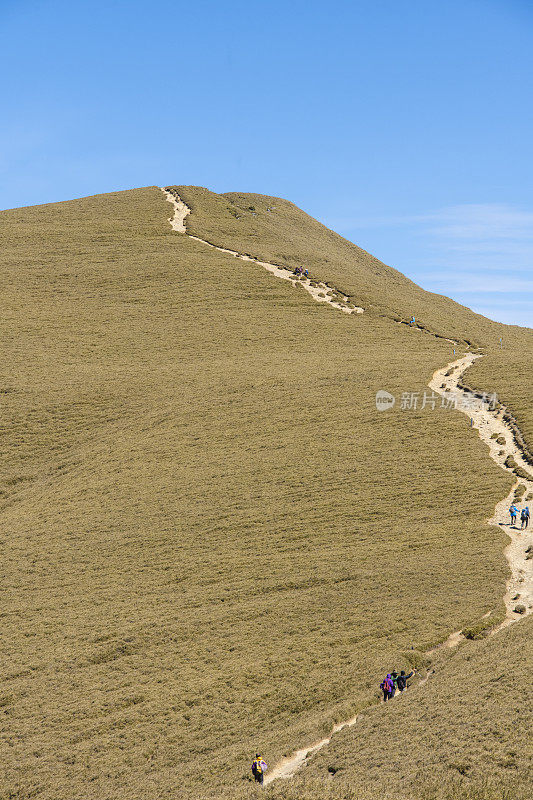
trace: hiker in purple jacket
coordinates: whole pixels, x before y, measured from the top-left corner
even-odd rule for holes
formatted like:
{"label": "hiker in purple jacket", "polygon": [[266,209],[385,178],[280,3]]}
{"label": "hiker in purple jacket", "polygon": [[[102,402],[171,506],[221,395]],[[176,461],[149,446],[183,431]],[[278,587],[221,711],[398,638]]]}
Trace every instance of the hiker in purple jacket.
{"label": "hiker in purple jacket", "polygon": [[383,692],[383,701],[385,702],[390,699],[394,696],[394,684],[391,675],[387,674],[386,678],[382,682],[380,685],[380,688]]}

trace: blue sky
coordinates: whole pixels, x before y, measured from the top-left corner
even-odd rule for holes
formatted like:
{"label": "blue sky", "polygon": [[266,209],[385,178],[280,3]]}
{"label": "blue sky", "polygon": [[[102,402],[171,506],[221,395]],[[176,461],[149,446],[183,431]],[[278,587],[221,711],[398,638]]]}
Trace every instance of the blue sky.
{"label": "blue sky", "polygon": [[241,190],[284,196],[428,289],[448,295],[497,320],[533,326],[533,3],[528,0],[387,0],[256,2],[197,0],[189,2],[0,0],[0,64],[3,76],[0,136],[0,209],[40,203],[151,184],[193,183],[219,191]]}

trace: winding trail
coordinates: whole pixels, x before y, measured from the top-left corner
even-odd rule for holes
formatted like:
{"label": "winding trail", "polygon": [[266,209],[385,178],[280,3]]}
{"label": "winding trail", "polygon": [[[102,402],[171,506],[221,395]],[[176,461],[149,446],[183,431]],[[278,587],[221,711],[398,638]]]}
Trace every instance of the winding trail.
{"label": "winding trail", "polygon": [[[533,558],[527,558],[533,551],[533,526],[525,531],[510,526],[508,509],[515,497],[515,492],[521,483],[525,488],[523,499],[533,494],[533,468],[524,457],[522,449],[516,440],[511,425],[505,421],[506,407],[499,405],[492,410],[487,402],[482,402],[476,394],[462,387],[461,381],[466,370],[483,355],[467,352],[461,357],[435,372],[428,385],[432,392],[448,399],[452,407],[468,416],[483,442],[488,446],[490,457],[516,479],[510,493],[497,504],[492,518],[486,523],[503,528],[511,540],[504,552],[511,572],[504,597],[506,616],[503,622],[491,631],[490,636],[533,612]],[[276,276],[291,281],[295,287],[299,283],[319,302],[324,302],[346,313],[363,313],[364,309],[346,307],[347,297],[340,304],[325,293],[335,291],[323,283],[311,287],[309,280],[299,280],[290,269],[259,260],[212,244],[198,237],[187,234],[192,239],[240,259],[260,265]],[[358,718],[354,717],[335,726],[329,736],[296,751],[276,764],[265,776],[264,783],[290,778],[305,765],[314,754],[329,744],[333,735],[346,728],[354,726]],[[163,188],[164,195],[174,205],[174,215],[169,220],[174,230],[186,233],[185,218],[191,212],[178,196]],[[461,631],[454,631],[442,644],[425,653],[429,656],[441,647],[456,647],[465,638]],[[529,477],[520,479],[505,463],[509,456]],[[459,342],[447,338],[452,345],[459,346]],[[422,332],[433,334],[421,328]],[[427,675],[421,683],[427,682]]]}
{"label": "winding trail", "polygon": [[[473,392],[460,388],[461,380],[466,369],[483,356],[467,353],[462,357],[435,372],[428,386],[435,392],[441,395],[452,395],[458,399],[457,409],[467,415],[472,421],[472,427],[478,430],[479,436],[488,447],[490,456],[499,466],[515,478],[515,482],[509,494],[496,505],[494,515],[486,522],[503,528],[511,540],[504,552],[510,568],[511,576],[508,581],[504,601],[506,608],[506,618],[503,623],[492,631],[492,635],[533,610],[533,559],[527,559],[527,548],[533,545],[533,527],[521,532],[519,526],[511,527],[508,510],[514,499],[516,490],[520,484],[525,486],[524,498],[533,493],[533,469],[525,459],[522,451],[515,440],[512,428],[504,419],[506,408],[502,406],[492,411],[486,403],[482,403]],[[529,479],[517,477],[511,468],[504,464],[509,456],[513,458],[518,467],[530,476]],[[525,606],[525,611],[520,614],[515,610],[518,604]]]}
{"label": "winding trail", "polygon": [[[450,397],[457,408],[473,420],[473,427],[478,430],[480,437],[489,447],[490,455],[497,464],[515,477],[511,469],[504,464],[509,455],[513,457],[516,463],[531,475],[531,480],[517,479],[509,494],[498,503],[493,516],[486,523],[503,527],[511,540],[504,552],[510,568],[511,576],[508,581],[504,601],[506,608],[506,619],[491,631],[492,635],[533,611],[533,559],[527,559],[527,548],[533,545],[533,528],[525,532],[510,527],[508,509],[514,498],[516,488],[521,483],[526,486],[525,496],[533,492],[533,478],[532,469],[524,459],[521,451],[514,440],[512,429],[503,419],[505,407],[491,411],[487,403],[482,404],[474,393],[458,388],[464,373],[481,355],[468,353],[435,372],[428,386],[437,394]],[[356,725],[357,716],[348,721],[335,726],[330,736],[297,751],[277,764],[265,776],[265,784],[277,779],[289,778],[302,768],[313,755],[328,744],[334,734],[346,727]],[[465,639],[461,631],[455,631],[440,645],[424,654],[430,656],[441,647],[454,648]],[[515,611],[518,604],[524,605],[525,610],[522,614]],[[496,436],[505,438],[505,444],[498,444]],[[425,683],[429,675],[419,683]]]}
{"label": "winding trail", "polygon": [[283,759],[270,770],[264,777],[264,784],[267,784],[275,780],[283,778],[290,778],[303,766],[312,755],[325,746],[331,741],[331,737],[336,733],[346,728],[355,725],[357,721],[357,716],[355,716],[348,721],[335,725],[330,736],[318,741],[313,744],[295,752],[290,756]]}
{"label": "winding trail", "polygon": [[215,245],[194,235],[187,233],[185,222],[186,217],[190,214],[190,210],[180,198],[167,189],[160,187],[167,199],[174,206],[174,215],[169,220],[173,230],[184,233],[190,238],[218,251],[230,255],[244,261],[259,265],[277,277],[291,282],[294,287],[301,286],[318,302],[322,302],[347,314],[362,314],[365,309],[353,305],[348,298],[342,293],[322,282],[316,282],[311,279],[295,275],[292,269],[269,263],[235,251]]}

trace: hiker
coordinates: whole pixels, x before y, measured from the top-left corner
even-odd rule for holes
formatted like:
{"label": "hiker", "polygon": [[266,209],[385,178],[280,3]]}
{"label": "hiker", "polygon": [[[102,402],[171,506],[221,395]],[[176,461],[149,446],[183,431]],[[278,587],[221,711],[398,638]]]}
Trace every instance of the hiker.
{"label": "hiker", "polygon": [[521,529],[527,529],[529,522],[530,514],[528,506],[526,506],[521,512]]}
{"label": "hiker", "polygon": [[297,267],[299,266],[295,267],[293,275],[294,274],[299,276],[301,273],[301,267]]}
{"label": "hiker", "polygon": [[263,784],[264,777],[264,773],[267,768],[267,764],[262,758],[260,754],[256,753],[256,756],[252,763],[251,771],[254,776],[254,780],[258,783]]}
{"label": "hiker", "polygon": [[380,688],[383,692],[383,701],[386,702],[394,696],[394,686],[391,675],[389,673],[380,685]]}
{"label": "hiker", "polygon": [[415,316],[413,316],[410,321],[409,324],[410,326],[414,326],[416,323]]}
{"label": "hiker", "polygon": [[400,692],[404,692],[407,687],[407,680],[414,675],[414,670],[407,675],[406,675],[404,670],[401,670],[400,674],[397,679],[396,684],[397,682],[397,687]]}
{"label": "hiker", "polygon": [[309,277],[309,271],[310,270],[306,269],[303,271],[303,275],[307,278]]}
{"label": "hiker", "polygon": [[513,503],[509,509],[509,510],[511,521],[511,526],[515,525],[518,512],[517,508]]}
{"label": "hiker", "polygon": [[393,683],[393,697],[397,686],[398,673],[394,669],[391,673],[391,679]]}

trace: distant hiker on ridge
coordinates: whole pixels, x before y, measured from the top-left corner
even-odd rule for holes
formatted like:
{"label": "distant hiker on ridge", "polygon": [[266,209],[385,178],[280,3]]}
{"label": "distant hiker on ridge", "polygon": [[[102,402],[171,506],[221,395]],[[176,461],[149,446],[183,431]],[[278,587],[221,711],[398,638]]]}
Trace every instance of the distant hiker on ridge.
{"label": "distant hiker on ridge", "polygon": [[527,529],[529,522],[530,514],[528,506],[526,506],[521,512],[521,529]]}
{"label": "distant hiker on ridge", "polygon": [[409,324],[410,326],[414,326],[416,323],[415,316],[413,316],[410,321]]}
{"label": "distant hiker on ridge", "polygon": [[518,510],[514,504],[512,504],[509,509],[510,516],[511,520],[511,526],[515,525],[518,512]]}
{"label": "distant hiker on ridge", "polygon": [[264,777],[264,773],[267,768],[266,762],[262,759],[261,755],[257,753],[255,759],[253,760],[251,770],[254,777],[255,782],[263,784]]}

